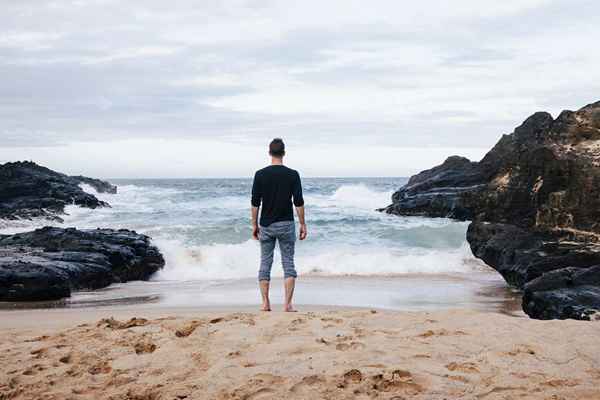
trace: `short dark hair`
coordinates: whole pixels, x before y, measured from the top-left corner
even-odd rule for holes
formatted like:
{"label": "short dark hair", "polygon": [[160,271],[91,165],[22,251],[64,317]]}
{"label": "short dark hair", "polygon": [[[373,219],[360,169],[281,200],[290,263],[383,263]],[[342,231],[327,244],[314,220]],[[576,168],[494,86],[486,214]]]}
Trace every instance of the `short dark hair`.
{"label": "short dark hair", "polygon": [[270,142],[269,147],[269,153],[271,156],[280,158],[284,156],[285,152],[285,145],[282,139],[280,138],[275,138]]}

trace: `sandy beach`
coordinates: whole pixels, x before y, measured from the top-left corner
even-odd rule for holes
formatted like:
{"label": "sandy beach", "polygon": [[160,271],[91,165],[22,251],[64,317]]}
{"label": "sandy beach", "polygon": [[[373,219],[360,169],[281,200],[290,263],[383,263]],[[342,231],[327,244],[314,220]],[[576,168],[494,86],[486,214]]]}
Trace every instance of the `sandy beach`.
{"label": "sandy beach", "polygon": [[231,309],[93,310],[27,310],[2,312],[0,319],[0,399],[290,399],[547,399],[600,399],[600,354],[597,343],[600,332],[600,322],[541,321],[487,312],[459,310],[428,312],[406,312],[324,307],[305,307],[298,313],[260,313],[246,308],[240,313]]}
{"label": "sandy beach", "polygon": [[4,0],[0,9],[0,277],[0,400],[600,400],[600,1],[515,0],[511,1],[232,1]]}

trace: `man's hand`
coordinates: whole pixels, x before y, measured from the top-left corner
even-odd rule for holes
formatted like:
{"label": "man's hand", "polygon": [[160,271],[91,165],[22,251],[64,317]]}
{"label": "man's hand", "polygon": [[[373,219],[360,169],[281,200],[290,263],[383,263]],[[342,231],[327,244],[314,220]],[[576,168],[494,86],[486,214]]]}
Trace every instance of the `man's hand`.
{"label": "man's hand", "polygon": [[258,218],[259,208],[254,206],[252,206],[251,211],[251,221],[253,229],[252,233],[252,237],[256,240],[259,240],[259,229]]}
{"label": "man's hand", "polygon": [[299,240],[304,240],[307,236],[307,229],[306,224],[302,224],[300,225]]}

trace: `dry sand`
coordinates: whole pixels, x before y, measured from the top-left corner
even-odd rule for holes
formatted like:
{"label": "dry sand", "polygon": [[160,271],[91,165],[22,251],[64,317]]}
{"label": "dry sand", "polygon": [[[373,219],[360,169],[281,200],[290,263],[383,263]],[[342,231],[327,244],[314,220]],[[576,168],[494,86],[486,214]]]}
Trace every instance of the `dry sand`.
{"label": "dry sand", "polygon": [[6,312],[0,313],[0,399],[312,399],[569,399],[600,399],[600,322],[556,321],[538,321],[493,313],[460,310],[425,313],[313,308],[312,312],[282,313],[206,311],[116,312],[93,310]]}

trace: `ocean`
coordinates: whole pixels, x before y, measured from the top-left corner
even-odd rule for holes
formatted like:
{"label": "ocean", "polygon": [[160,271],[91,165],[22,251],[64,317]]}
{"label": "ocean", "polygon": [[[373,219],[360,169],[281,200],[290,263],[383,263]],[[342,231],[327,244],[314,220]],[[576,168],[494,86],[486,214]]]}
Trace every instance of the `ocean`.
{"label": "ocean", "polygon": [[[406,178],[304,178],[303,185],[309,238],[296,244],[296,265],[299,275],[295,302],[302,304],[371,307],[411,310],[462,308],[509,311],[517,309],[516,298],[497,273],[472,256],[464,236],[468,223],[439,218],[401,217],[379,213],[375,209],[390,204],[392,193],[406,182]],[[132,229],[150,236],[165,256],[166,266],[149,281],[117,284],[101,290],[76,292],[70,299],[50,304],[54,307],[152,306],[203,307],[250,305],[259,303],[256,281],[259,258],[259,243],[251,239],[250,218],[250,199],[251,179],[116,179],[110,181],[118,186],[118,195],[98,194],[91,187],[83,186],[85,190],[110,203],[112,207],[93,210],[72,206],[67,207],[64,223],[22,221],[2,227],[0,233],[14,233],[49,224],[66,227],[89,228],[103,227]],[[282,271],[277,250],[273,270],[272,300],[275,304],[283,296],[281,288]]]}

